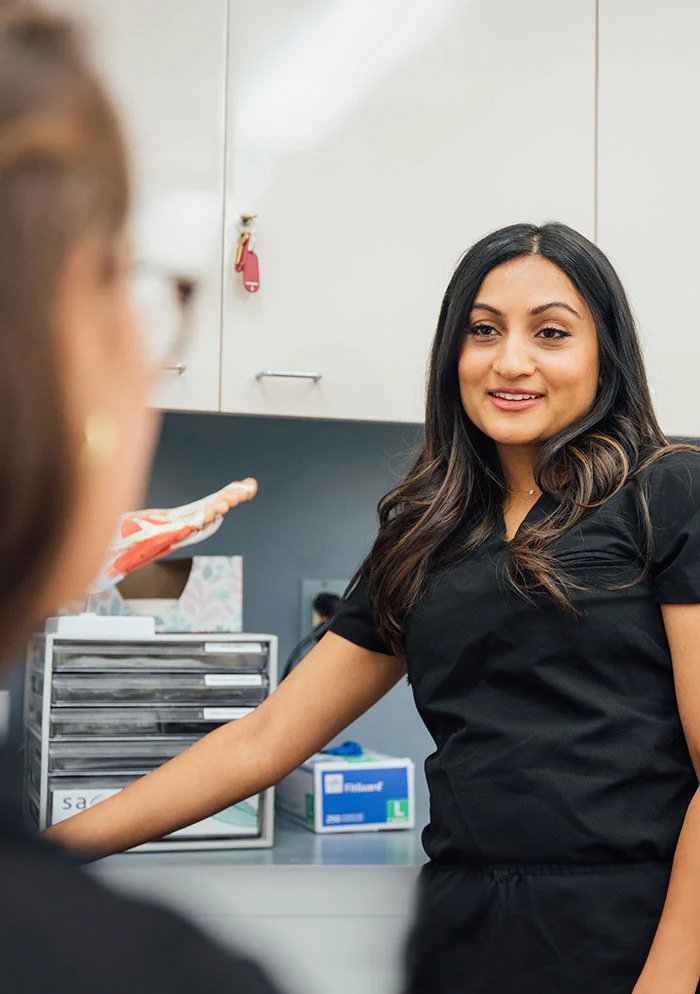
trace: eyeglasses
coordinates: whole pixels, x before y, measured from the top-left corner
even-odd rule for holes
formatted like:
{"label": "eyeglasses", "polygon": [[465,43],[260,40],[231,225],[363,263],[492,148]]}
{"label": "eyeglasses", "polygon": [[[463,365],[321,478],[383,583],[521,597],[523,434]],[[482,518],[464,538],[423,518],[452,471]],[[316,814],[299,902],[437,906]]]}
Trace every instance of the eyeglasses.
{"label": "eyeglasses", "polygon": [[155,374],[162,375],[168,371],[183,374],[186,368],[181,362],[191,339],[194,316],[194,305],[198,288],[198,281],[173,272],[165,267],[153,263],[137,262],[132,266],[130,274],[130,291],[131,299],[142,329],[148,361]]}

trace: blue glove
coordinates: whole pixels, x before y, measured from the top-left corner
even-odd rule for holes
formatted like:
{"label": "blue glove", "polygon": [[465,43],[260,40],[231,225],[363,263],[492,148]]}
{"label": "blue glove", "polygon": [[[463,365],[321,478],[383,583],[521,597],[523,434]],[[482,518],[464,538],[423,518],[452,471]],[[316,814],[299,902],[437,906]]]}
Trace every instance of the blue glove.
{"label": "blue glove", "polygon": [[329,748],[322,750],[323,754],[342,756],[361,756],[363,753],[363,749],[358,743],[351,741],[347,741],[341,745],[334,748]]}

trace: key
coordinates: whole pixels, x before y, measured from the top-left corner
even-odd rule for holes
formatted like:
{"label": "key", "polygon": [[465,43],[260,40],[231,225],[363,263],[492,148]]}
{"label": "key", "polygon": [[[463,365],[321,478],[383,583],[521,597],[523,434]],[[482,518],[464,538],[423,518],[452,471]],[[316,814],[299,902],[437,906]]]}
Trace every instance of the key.
{"label": "key", "polygon": [[236,272],[243,272],[245,262],[248,252],[248,246],[251,236],[249,232],[243,232],[239,235],[234,268]]}

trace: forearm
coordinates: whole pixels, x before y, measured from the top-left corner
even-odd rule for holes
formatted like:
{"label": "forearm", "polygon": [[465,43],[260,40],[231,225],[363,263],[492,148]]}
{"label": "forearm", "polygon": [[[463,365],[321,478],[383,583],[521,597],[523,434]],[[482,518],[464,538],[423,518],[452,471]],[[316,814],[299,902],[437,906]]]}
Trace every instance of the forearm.
{"label": "forearm", "polygon": [[665,905],[647,961],[633,994],[695,994],[700,976],[700,792],[697,792],[689,807],[677,847]]}

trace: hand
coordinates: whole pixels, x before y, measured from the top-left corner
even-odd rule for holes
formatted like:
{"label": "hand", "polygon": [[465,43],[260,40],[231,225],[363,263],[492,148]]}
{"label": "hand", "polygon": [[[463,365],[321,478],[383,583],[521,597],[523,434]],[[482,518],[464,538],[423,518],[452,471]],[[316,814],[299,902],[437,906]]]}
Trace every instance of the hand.
{"label": "hand", "polygon": [[242,481],[234,481],[213,497],[211,501],[206,505],[204,512],[204,524],[210,524],[218,517],[225,515],[231,508],[250,500],[256,495],[258,487],[256,481],[250,477]]}

